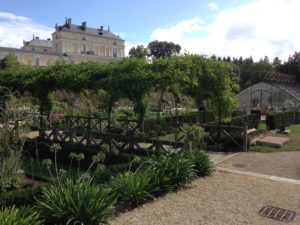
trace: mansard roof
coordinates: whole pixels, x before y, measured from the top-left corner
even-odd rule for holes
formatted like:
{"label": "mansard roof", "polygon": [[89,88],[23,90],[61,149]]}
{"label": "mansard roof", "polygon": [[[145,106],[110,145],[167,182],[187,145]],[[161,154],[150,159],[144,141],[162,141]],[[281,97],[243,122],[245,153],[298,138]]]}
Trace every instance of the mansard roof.
{"label": "mansard roof", "polygon": [[85,22],[82,23],[82,25],[77,25],[66,22],[64,25],[60,26],[56,26],[56,31],[65,31],[84,34],[87,35],[101,36],[109,38],[121,40],[124,41],[119,37],[120,36],[113,33],[108,29],[107,30],[103,29],[103,27],[102,25],[99,29],[88,27],[87,27]]}
{"label": "mansard roof", "polygon": [[31,41],[25,42],[24,41],[24,45],[34,46],[43,47],[51,48],[53,47],[52,42],[50,39],[46,40],[40,39],[37,37],[35,39],[34,37]]}

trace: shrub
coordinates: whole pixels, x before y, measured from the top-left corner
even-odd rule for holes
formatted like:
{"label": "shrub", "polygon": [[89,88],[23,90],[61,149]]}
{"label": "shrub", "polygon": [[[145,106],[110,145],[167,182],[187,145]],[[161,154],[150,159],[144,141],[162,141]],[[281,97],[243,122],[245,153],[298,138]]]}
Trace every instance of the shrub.
{"label": "shrub", "polygon": [[159,191],[162,192],[169,191],[173,189],[183,185],[191,182],[195,178],[196,174],[191,161],[187,159],[183,158],[178,153],[173,155],[162,155],[151,161],[149,169],[153,175],[151,180],[153,184],[159,187]]}
{"label": "shrub", "polygon": [[155,187],[150,183],[151,178],[150,174],[144,171],[142,172],[126,172],[118,175],[110,180],[109,185],[112,190],[113,195],[117,197],[119,204],[131,207],[137,206],[148,201],[153,198],[153,192],[155,192]]}
{"label": "shrub", "polygon": [[207,145],[206,140],[208,137],[208,133],[204,131],[204,129],[203,128],[196,125],[190,126],[187,130],[186,136],[184,140],[185,145],[185,149],[193,148],[206,149]]}
{"label": "shrub", "polygon": [[194,150],[188,150],[183,152],[182,155],[185,158],[191,161],[194,166],[195,171],[198,176],[204,176],[209,175],[212,173],[213,169],[213,164],[209,158],[209,155],[205,153],[205,152],[201,150],[196,149]]}
{"label": "shrub", "polygon": [[298,112],[282,112],[278,113],[272,113],[267,115],[266,118],[266,123],[267,129],[271,130],[279,128],[282,129],[289,125],[297,123],[299,123],[300,113]]}
{"label": "shrub", "polygon": [[41,185],[37,186],[29,187],[18,190],[8,192],[0,194],[0,205],[3,206],[10,206],[14,205],[17,207],[27,205],[33,205],[35,202],[35,198],[39,196],[40,195],[42,190],[42,186]]}
{"label": "shrub", "polygon": [[7,191],[16,189],[20,187],[20,181],[19,177],[15,176],[13,176],[9,178],[4,178],[1,180],[0,181],[0,193],[3,193]]}
{"label": "shrub", "polygon": [[40,210],[42,218],[46,219],[46,221],[55,224],[80,224],[93,225],[105,223],[113,216],[113,205],[115,201],[115,197],[111,196],[108,189],[101,186],[92,185],[89,181],[82,180],[74,182],[71,180],[67,179],[59,185],[52,185],[47,188],[43,188],[42,195],[37,201],[37,209]]}
{"label": "shrub", "polygon": [[5,208],[0,211],[0,217],[1,225],[30,225],[28,224],[40,225],[43,223],[42,222],[39,218],[39,214],[30,208],[20,207],[22,208],[15,208],[14,206],[10,208]]}
{"label": "shrub", "polygon": [[260,120],[260,114],[251,114],[253,115],[240,116],[232,117],[231,124],[231,125],[243,127],[244,123],[247,123],[248,127],[248,129],[257,128],[258,128]]}
{"label": "shrub", "polygon": [[[192,124],[199,123],[204,123],[208,122],[213,121],[213,117],[212,113],[205,111],[201,111],[203,112],[190,112],[185,114],[179,115],[178,114],[178,118],[177,118],[180,123],[194,123]],[[169,116],[165,117],[161,117],[160,120],[160,130],[164,130],[167,133],[171,133],[176,123],[176,117],[174,116]],[[156,134],[157,126],[157,120],[154,116],[154,118],[146,119],[144,122],[144,132],[149,136],[153,136]]]}

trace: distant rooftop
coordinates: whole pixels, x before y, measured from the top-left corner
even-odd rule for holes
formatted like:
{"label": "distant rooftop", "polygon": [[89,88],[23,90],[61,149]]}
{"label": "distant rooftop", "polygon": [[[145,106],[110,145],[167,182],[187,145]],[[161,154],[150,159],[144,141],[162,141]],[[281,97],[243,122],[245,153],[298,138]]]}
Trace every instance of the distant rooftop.
{"label": "distant rooftop", "polygon": [[56,30],[61,31],[68,31],[73,32],[90,35],[101,36],[99,35],[110,38],[122,40],[119,36],[111,32],[109,28],[106,30],[101,25],[99,29],[98,29],[87,27],[87,23],[83,21],[81,25],[78,25],[72,24],[72,22],[71,18],[67,18],[65,24],[61,26],[56,25]]}
{"label": "distant rooftop", "polygon": [[52,43],[51,39],[43,40],[44,39],[39,39],[39,37],[32,37],[34,38],[30,41],[25,41],[23,42],[24,46],[28,45],[30,46],[34,46],[43,47],[52,48],[53,46],[52,47]]}

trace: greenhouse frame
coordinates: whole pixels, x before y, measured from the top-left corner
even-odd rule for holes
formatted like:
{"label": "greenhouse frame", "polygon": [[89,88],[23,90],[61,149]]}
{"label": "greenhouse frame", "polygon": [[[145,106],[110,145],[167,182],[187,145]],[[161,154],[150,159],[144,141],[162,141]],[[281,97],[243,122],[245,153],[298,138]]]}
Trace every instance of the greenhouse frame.
{"label": "greenhouse frame", "polygon": [[299,109],[300,103],[300,85],[296,83],[295,78],[288,75],[278,74],[275,76],[266,76],[265,80],[251,86],[245,89],[238,94],[239,102],[239,110],[246,112],[250,114],[252,110],[259,111],[263,114],[271,112],[290,111],[294,111]]}

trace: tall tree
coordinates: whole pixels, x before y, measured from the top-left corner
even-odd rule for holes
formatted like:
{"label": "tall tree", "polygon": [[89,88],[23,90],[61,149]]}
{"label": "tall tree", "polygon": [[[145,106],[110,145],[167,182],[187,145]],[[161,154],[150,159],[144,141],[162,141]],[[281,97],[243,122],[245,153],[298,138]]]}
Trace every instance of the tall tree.
{"label": "tall tree", "polygon": [[17,59],[17,56],[13,53],[15,52],[9,52],[8,55],[5,56],[0,62],[0,68],[8,70],[16,70],[20,68],[20,64]]}
{"label": "tall tree", "polygon": [[156,41],[153,41],[148,44],[148,48],[150,52],[150,55],[156,57],[156,58],[163,57],[169,57],[176,54],[179,54],[181,49],[181,46],[172,42],[160,41],[154,40]]}
{"label": "tall tree", "polygon": [[153,86],[154,81],[154,77],[152,75],[150,68],[151,65],[144,60],[136,58],[130,58],[132,59],[123,60],[120,65],[122,71],[119,75],[119,82],[122,84],[121,91],[122,96],[126,97],[133,102],[134,106],[134,111],[138,118],[138,127],[142,127],[143,122],[147,107],[148,102],[146,97],[149,92]]}
{"label": "tall tree", "polygon": [[142,45],[137,45],[136,47],[132,47],[129,52],[129,56],[132,57],[134,57],[144,59],[146,58],[148,51],[149,50]]}
{"label": "tall tree", "polygon": [[281,68],[282,62],[279,58],[280,57],[275,57],[273,60],[272,64],[275,69],[279,70]]}
{"label": "tall tree", "polygon": [[283,73],[290,74],[296,76],[296,82],[299,83],[300,83],[300,52],[296,52],[291,56],[289,57],[288,61],[283,63],[278,70]]}

